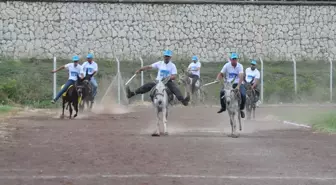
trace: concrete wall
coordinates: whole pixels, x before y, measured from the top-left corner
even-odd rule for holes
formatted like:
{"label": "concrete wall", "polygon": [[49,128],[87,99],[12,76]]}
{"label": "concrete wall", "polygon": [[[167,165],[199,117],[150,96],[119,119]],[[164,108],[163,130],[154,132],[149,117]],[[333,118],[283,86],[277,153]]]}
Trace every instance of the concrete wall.
{"label": "concrete wall", "polygon": [[84,55],[90,50],[94,50],[96,57],[111,57],[115,54],[132,57],[142,55],[161,55],[163,49],[168,48],[172,49],[175,55],[182,55],[189,56],[195,54],[200,56],[205,61],[216,61],[223,60],[223,55],[234,50],[249,57],[262,56],[266,58],[288,57],[292,54],[312,58],[322,57],[328,52],[330,57],[336,55],[335,35],[336,21],[335,6],[299,6],[277,5],[235,5],[213,4],[146,4],[142,3],[134,4],[106,3],[18,2],[8,1],[0,3],[0,51],[0,55],[20,57],[50,57],[54,56],[63,57],[69,57],[75,54]]}

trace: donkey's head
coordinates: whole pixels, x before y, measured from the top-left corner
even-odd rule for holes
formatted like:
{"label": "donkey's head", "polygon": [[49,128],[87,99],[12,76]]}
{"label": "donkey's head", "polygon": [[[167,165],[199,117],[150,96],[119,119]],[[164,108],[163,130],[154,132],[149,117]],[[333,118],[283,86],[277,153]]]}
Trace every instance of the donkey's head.
{"label": "donkey's head", "polygon": [[167,103],[168,100],[166,99],[168,98],[166,90],[165,81],[161,81],[161,79],[156,86],[155,86],[153,98],[153,102],[155,105],[162,106],[162,105]]}

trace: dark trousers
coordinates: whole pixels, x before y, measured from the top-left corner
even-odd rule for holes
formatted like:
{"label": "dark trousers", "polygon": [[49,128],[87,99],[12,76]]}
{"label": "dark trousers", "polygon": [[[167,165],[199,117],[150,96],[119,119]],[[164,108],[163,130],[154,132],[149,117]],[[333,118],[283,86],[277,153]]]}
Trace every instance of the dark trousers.
{"label": "dark trousers", "polygon": [[[178,88],[176,84],[172,81],[171,80],[167,82],[167,86],[169,89],[176,97],[179,101],[183,101],[184,100],[184,96],[183,98],[181,91]],[[135,91],[136,94],[143,94],[148,92],[157,84],[154,82],[150,82],[145,84],[144,85],[137,89]]]}
{"label": "dark trousers", "polygon": [[192,74],[188,74],[188,77],[192,78],[192,93],[194,93],[195,89],[195,85],[197,81],[199,78],[199,76],[191,73]]}
{"label": "dark trousers", "polygon": [[[241,83],[240,89],[241,99],[240,110],[243,110],[245,108],[246,96],[246,90],[244,85],[242,84]],[[225,109],[226,109],[226,107],[225,98],[221,98],[225,95],[225,92],[223,88],[220,92],[220,99],[221,107]],[[233,83],[232,88],[237,88],[235,87],[239,84],[234,84]]]}

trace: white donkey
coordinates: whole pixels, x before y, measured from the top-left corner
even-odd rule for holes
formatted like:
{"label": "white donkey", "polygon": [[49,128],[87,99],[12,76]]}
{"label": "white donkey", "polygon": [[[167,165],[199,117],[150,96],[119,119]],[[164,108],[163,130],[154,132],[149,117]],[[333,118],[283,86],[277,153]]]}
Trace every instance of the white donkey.
{"label": "white donkey", "polygon": [[166,83],[169,81],[169,77],[166,78],[158,81],[157,85],[153,88],[151,94],[152,98],[152,102],[156,110],[157,116],[157,127],[156,131],[151,135],[154,136],[160,136],[160,120],[161,122],[160,115],[161,111],[162,113],[162,118],[164,129],[164,135],[168,135],[167,126],[168,109],[169,105],[169,101],[168,90],[166,86]]}
{"label": "white donkey", "polygon": [[240,105],[241,97],[240,92],[235,89],[232,88],[232,83],[228,82],[226,82],[225,81],[224,86],[225,95],[222,97],[220,98],[225,98],[226,108],[230,118],[230,122],[232,130],[230,137],[236,138],[239,137],[239,134],[237,134],[236,127],[236,121],[235,116],[239,117],[238,118],[239,124],[239,128],[240,132],[242,129],[241,120]]}

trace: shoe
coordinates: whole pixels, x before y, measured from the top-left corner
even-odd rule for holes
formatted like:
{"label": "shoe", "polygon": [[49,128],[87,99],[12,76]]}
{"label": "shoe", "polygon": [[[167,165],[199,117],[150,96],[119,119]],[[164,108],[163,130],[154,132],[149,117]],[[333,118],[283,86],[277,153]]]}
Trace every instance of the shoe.
{"label": "shoe", "polygon": [[55,100],[51,100],[51,103],[54,104],[55,104]]}
{"label": "shoe", "polygon": [[135,93],[129,90],[131,89],[127,86],[126,89],[127,97],[128,99],[132,97],[132,95],[133,97]]}
{"label": "shoe", "polygon": [[245,114],[244,111],[241,110],[241,118],[245,118]]}
{"label": "shoe", "polygon": [[221,113],[227,110],[225,108],[221,108],[217,113]]}
{"label": "shoe", "polygon": [[188,95],[182,102],[183,105],[186,106],[187,106],[190,100],[190,97]]}

